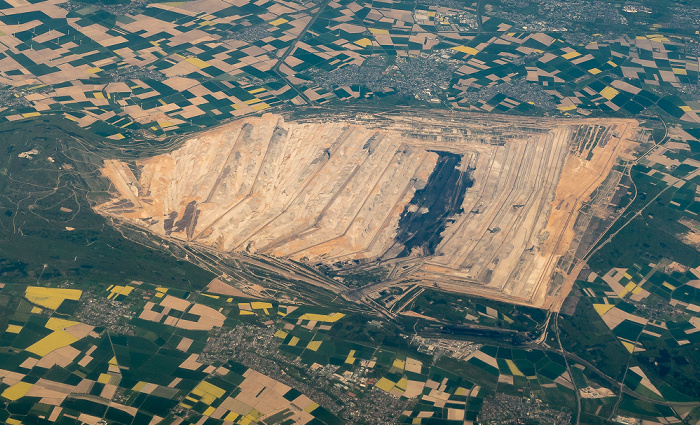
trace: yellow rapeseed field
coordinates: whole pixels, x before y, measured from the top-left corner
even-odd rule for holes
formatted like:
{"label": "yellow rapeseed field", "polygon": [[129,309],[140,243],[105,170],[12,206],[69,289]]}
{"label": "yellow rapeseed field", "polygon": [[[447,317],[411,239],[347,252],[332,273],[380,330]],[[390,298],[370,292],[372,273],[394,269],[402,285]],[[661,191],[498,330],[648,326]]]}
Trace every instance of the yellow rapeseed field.
{"label": "yellow rapeseed field", "polygon": [[63,329],[73,326],[79,323],[74,321],[63,319],[53,317],[48,319],[47,323],[45,325],[46,328],[54,331],[65,330]]}
{"label": "yellow rapeseed field", "polygon": [[226,391],[206,381],[202,381],[192,390],[192,394],[196,395],[200,397],[199,401],[205,404],[209,405],[213,403],[216,399],[222,397],[226,392]]}
{"label": "yellow rapeseed field", "polygon": [[33,384],[26,382],[20,382],[15,384],[4,390],[1,396],[9,400],[14,401],[22,397],[32,388]]}
{"label": "yellow rapeseed field", "polygon": [[320,347],[322,343],[322,341],[311,341],[307,346],[306,348],[312,351],[317,351]]}
{"label": "yellow rapeseed field", "polygon": [[8,333],[18,333],[21,331],[22,327],[22,326],[10,324],[7,328],[6,331]]}
{"label": "yellow rapeseed field", "polygon": [[82,294],[82,290],[61,288],[52,288],[31,286],[26,289],[25,295],[26,299],[31,302],[40,306],[54,310],[58,308],[64,300],[79,300]]}
{"label": "yellow rapeseed field", "polygon": [[525,376],[519,369],[512,360],[507,359],[505,360],[513,376]]}
{"label": "yellow rapeseed field", "polygon": [[133,291],[134,287],[131,286],[113,285],[108,288],[108,290],[110,294],[107,299],[113,299],[120,295],[124,295],[127,296]]}
{"label": "yellow rapeseed field", "polygon": [[323,314],[305,313],[298,319],[305,320],[310,320],[314,321],[323,322],[333,323],[345,316],[343,313],[333,313],[329,315]]}
{"label": "yellow rapeseed field", "polygon": [[42,357],[54,350],[71,344],[79,340],[75,337],[62,330],[57,330],[27,348],[26,351],[36,354]]}

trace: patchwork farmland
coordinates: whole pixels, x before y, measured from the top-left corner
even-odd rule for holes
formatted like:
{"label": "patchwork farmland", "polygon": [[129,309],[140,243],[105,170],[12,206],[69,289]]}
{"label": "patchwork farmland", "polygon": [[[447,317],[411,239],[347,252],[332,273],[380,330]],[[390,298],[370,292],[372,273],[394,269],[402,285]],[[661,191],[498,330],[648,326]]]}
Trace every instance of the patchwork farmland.
{"label": "patchwork farmland", "polygon": [[7,100],[0,108],[0,118],[13,121],[44,115],[60,115],[99,135],[115,140],[149,137],[164,137],[194,131],[271,108],[282,110],[339,102],[351,103],[365,99],[495,113],[530,114],[635,116],[647,110],[684,123],[699,124],[697,99],[682,93],[698,79],[698,57],[681,49],[688,42],[687,37],[658,33],[572,45],[555,34],[518,32],[511,22],[485,15],[476,23],[476,2],[461,9],[399,1],[383,2],[330,1],[316,4],[292,1],[259,3],[207,0],[155,3],[134,1],[127,7],[112,8],[96,5],[76,5],[59,0],[35,1],[17,0],[0,16],[0,85],[0,96]]}

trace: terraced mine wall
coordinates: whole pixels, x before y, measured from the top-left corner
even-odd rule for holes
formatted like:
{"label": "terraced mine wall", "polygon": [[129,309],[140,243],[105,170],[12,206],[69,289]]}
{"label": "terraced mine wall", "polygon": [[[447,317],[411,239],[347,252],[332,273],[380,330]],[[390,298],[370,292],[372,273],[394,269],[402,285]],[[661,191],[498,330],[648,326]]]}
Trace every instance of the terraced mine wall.
{"label": "terraced mine wall", "polygon": [[[447,291],[477,295],[514,303],[550,308],[560,297],[568,268],[558,264],[580,237],[573,228],[581,208],[630,148],[638,124],[631,120],[562,120],[449,115],[428,112],[416,116],[401,114],[340,120],[329,117],[301,122],[287,122],[280,116],[267,114],[238,121],[196,135],[172,152],[136,161],[136,174],[122,161],[106,160],[102,172],[113,184],[114,199],[94,208],[100,213],[139,226],[152,233],[232,255],[269,256],[323,266],[335,272],[346,270],[357,272],[379,266],[390,271],[384,280],[362,288],[363,295],[375,299],[385,288],[412,282]],[[595,143],[605,127],[605,143]],[[330,285],[328,278],[319,278],[319,285]],[[333,288],[342,292],[342,285],[333,280]]]}

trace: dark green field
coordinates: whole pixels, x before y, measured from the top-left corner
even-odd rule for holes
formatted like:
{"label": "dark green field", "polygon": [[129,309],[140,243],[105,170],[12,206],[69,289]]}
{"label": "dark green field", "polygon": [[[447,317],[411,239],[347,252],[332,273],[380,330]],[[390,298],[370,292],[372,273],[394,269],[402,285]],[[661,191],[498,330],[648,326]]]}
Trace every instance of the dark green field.
{"label": "dark green field", "polygon": [[[13,283],[64,280],[79,282],[106,282],[119,283],[134,280],[147,280],[184,288],[202,288],[213,275],[148,243],[136,233],[125,235],[142,243],[131,241],[91,210],[91,206],[100,201],[109,189],[108,181],[100,177],[99,170],[102,158],[113,158],[118,153],[104,141],[82,130],[67,120],[37,119],[30,121],[0,125],[0,134],[3,138],[0,159],[0,273],[4,282]],[[34,150],[39,152],[30,159],[17,155]]]}

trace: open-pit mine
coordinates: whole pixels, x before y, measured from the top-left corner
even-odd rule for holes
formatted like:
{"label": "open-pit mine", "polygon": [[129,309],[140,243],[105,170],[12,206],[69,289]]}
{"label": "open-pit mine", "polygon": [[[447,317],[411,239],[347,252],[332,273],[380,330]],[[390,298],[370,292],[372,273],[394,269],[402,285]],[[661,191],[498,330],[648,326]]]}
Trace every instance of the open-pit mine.
{"label": "open-pit mine", "polygon": [[630,154],[637,129],[636,121],[618,119],[564,120],[427,113],[409,115],[404,113],[368,115],[324,116],[293,122],[271,114],[240,120],[191,137],[176,150],[128,164],[117,160],[104,161],[103,174],[113,182],[114,199],[95,207],[100,213],[144,228],[155,234],[226,253],[273,256],[342,271],[381,266],[390,271],[385,281],[373,285],[374,289],[410,282],[454,292],[483,296],[510,302],[546,308],[552,307],[566,272],[559,261],[577,241],[575,226],[581,208],[607,177],[620,158]]}

